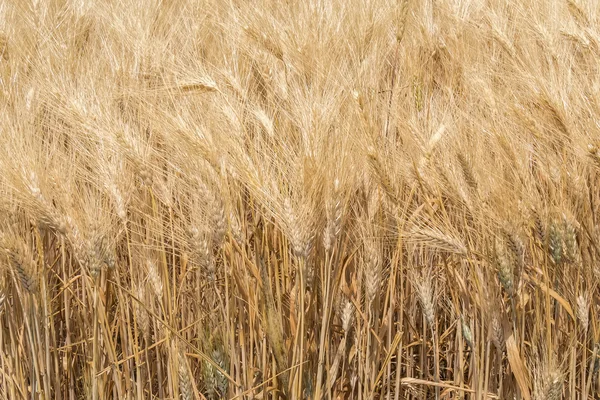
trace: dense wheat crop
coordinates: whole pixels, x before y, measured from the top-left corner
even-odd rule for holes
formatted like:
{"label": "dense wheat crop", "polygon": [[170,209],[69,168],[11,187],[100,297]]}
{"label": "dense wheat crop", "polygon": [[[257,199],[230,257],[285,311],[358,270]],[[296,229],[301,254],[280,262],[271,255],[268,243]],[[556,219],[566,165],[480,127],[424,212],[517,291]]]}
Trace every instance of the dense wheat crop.
{"label": "dense wheat crop", "polygon": [[498,0],[308,0],[304,1],[146,0],[3,0],[0,9],[0,399],[362,399],[594,399],[600,394],[600,33],[600,8],[595,0],[502,1]]}

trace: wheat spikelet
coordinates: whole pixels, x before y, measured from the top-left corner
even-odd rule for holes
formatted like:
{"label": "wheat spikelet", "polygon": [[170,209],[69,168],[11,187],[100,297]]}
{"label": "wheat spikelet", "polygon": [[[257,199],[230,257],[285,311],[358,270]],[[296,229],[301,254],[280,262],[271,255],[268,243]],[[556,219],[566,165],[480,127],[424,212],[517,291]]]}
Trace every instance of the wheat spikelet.
{"label": "wheat spikelet", "polygon": [[14,235],[6,235],[0,234],[0,245],[8,257],[9,260],[16,278],[27,292],[36,292],[38,280],[36,270],[36,262],[27,244],[20,238]]}
{"label": "wheat spikelet", "polygon": [[349,332],[353,325],[354,319],[354,306],[351,301],[345,298],[340,304],[340,308],[338,313],[342,322],[342,327],[345,332]]}
{"label": "wheat spikelet", "polygon": [[562,398],[564,376],[552,360],[547,360],[539,359],[534,369],[534,374],[535,378],[534,383],[533,400],[557,400]]}
{"label": "wheat spikelet", "polygon": [[460,240],[450,235],[443,232],[438,228],[419,227],[412,230],[407,238],[408,241],[424,244],[431,248],[461,255],[467,254],[467,248]]}
{"label": "wheat spikelet", "polygon": [[494,27],[494,29],[492,29],[492,34],[494,38],[501,46],[512,59],[516,56],[516,50],[512,42],[498,29]]}
{"label": "wheat spikelet", "polygon": [[548,250],[552,260],[557,265],[576,262],[578,258],[578,247],[576,235],[576,223],[563,214],[561,218],[555,218],[551,221],[548,233]]}
{"label": "wheat spikelet", "polygon": [[[226,393],[228,385],[228,381],[225,376],[210,363],[205,363],[203,372],[204,374],[205,383],[209,399],[219,399],[224,397]],[[213,349],[210,356],[217,365],[224,370],[227,370],[226,358],[220,345],[213,345]]]}
{"label": "wheat spikelet", "polygon": [[292,246],[293,254],[300,259],[306,259],[311,251],[312,245],[312,238],[302,220],[301,222],[292,206],[291,198],[286,198],[284,202],[284,206],[283,210],[284,214],[284,219],[289,233]]}
{"label": "wheat spikelet", "polygon": [[563,238],[564,244],[565,256],[568,261],[572,263],[576,262],[578,258],[579,247],[577,241],[577,223],[569,218],[565,215],[563,218]]}
{"label": "wheat spikelet", "polygon": [[589,303],[586,295],[579,295],[576,300],[576,306],[577,316],[579,320],[584,331],[587,331],[588,326],[589,322]]}
{"label": "wheat spikelet", "polygon": [[463,317],[461,315],[460,319],[461,323],[461,330],[464,338],[468,346],[472,349],[473,349],[473,335],[471,330],[469,326]]}
{"label": "wheat spikelet", "polygon": [[224,204],[222,200],[215,192],[202,182],[199,182],[199,189],[202,196],[206,201],[213,234],[213,242],[217,245],[221,243],[226,232],[227,228],[227,223]]}
{"label": "wheat spikelet", "polygon": [[398,44],[401,42],[405,32],[407,23],[408,10],[409,0],[400,0],[396,8],[395,19],[395,23],[396,33],[395,37]]}
{"label": "wheat spikelet", "polygon": [[244,32],[251,38],[261,45],[266,50],[275,57],[280,60],[283,61],[284,52],[283,52],[282,48],[264,33],[258,32],[254,27],[248,26],[243,26]]}
{"label": "wheat spikelet", "polygon": [[372,304],[379,290],[382,277],[380,252],[376,244],[372,238],[365,238],[364,249],[364,257],[363,270],[365,282],[365,287],[366,297],[369,305]]}
{"label": "wheat spikelet", "polygon": [[243,244],[244,235],[242,229],[240,222],[236,213],[230,211],[229,224],[231,234],[234,239],[238,244],[239,245]]}
{"label": "wheat spikelet", "polygon": [[[355,103],[358,107],[359,112],[360,120],[364,128],[369,127],[371,124],[368,117],[367,112],[365,100],[363,94],[356,90],[352,90],[352,96]],[[369,153],[376,151],[372,148],[368,148]]]}
{"label": "wheat spikelet", "polygon": [[493,342],[495,346],[498,350],[503,351],[505,347],[504,337],[504,333],[502,325],[498,315],[494,313],[491,318],[490,327],[490,334]]}
{"label": "wheat spikelet", "polygon": [[288,359],[283,336],[283,328],[282,321],[276,306],[274,297],[271,289],[270,280],[265,263],[260,256],[256,254],[257,263],[259,264],[260,275],[263,282],[263,294],[265,301],[265,308],[264,308],[267,336],[278,366],[281,371],[288,367]]}
{"label": "wheat spikelet", "polygon": [[567,0],[568,9],[571,14],[580,26],[585,27],[589,26],[589,20],[585,11],[573,0]]}
{"label": "wheat spikelet", "polygon": [[[148,338],[150,331],[150,323],[149,316],[146,310],[136,301],[132,303],[139,327],[145,337]],[[134,291],[137,298],[143,305],[145,298],[145,294],[146,292],[142,284],[138,284],[135,288]]]}
{"label": "wheat spikelet", "polygon": [[105,265],[110,268],[114,268],[116,263],[112,241],[96,227],[93,227],[83,233],[79,229],[75,228],[71,229],[69,236],[71,242],[74,248],[75,255],[80,265],[93,276],[97,276]]}
{"label": "wheat spikelet", "polygon": [[116,157],[104,156],[97,161],[99,173],[105,190],[112,201],[117,217],[124,223],[127,218],[128,207],[131,199],[131,189],[130,176],[125,171],[125,163],[121,161]]}
{"label": "wheat spikelet", "polygon": [[199,92],[213,92],[218,90],[217,83],[208,76],[200,77],[199,78],[187,80],[177,82],[173,87],[167,87],[166,90],[171,90],[178,91],[182,93]]}
{"label": "wheat spikelet", "polygon": [[126,206],[126,202],[123,196],[115,183],[108,185],[108,189],[112,196],[114,200],[117,215],[121,220],[125,220],[127,216]]}
{"label": "wheat spikelet", "polygon": [[64,235],[71,228],[72,222],[70,217],[62,215],[59,212],[53,205],[42,193],[39,184],[37,174],[34,172],[30,172],[26,181],[26,186],[34,202],[34,206],[39,214],[37,217],[38,222],[41,226],[46,227],[59,233]]}
{"label": "wheat spikelet", "polygon": [[418,299],[421,306],[424,317],[429,327],[433,329],[435,320],[434,293],[432,282],[432,271],[428,269],[420,272],[420,273],[415,270],[411,271],[409,276],[414,287],[415,287]]}
{"label": "wheat spikelet", "polygon": [[275,138],[274,123],[271,117],[262,109],[258,108],[258,109],[254,110],[254,114],[257,120],[270,138]]}
{"label": "wheat spikelet", "polygon": [[478,188],[478,183],[473,171],[471,163],[462,153],[458,153],[457,156],[458,161],[461,168],[462,173],[466,183],[472,190],[476,192]]}
{"label": "wheat spikelet", "polygon": [[428,163],[437,145],[440,141],[444,135],[446,131],[446,126],[443,124],[441,124],[436,131],[430,138],[427,143],[425,147],[424,153],[419,162],[417,171],[422,175],[424,170]]}
{"label": "wheat spikelet", "polygon": [[533,222],[534,230],[535,234],[540,242],[541,244],[545,243],[546,238],[546,234],[547,234],[545,225],[540,216],[538,212],[532,207],[531,209],[531,213],[533,217]]}
{"label": "wheat spikelet", "polygon": [[395,188],[389,175],[385,171],[377,154],[373,150],[368,153],[368,160],[380,186],[382,187],[385,193],[394,204],[398,204],[397,192]]}
{"label": "wheat spikelet", "polygon": [[550,98],[548,94],[544,94],[541,99],[542,104],[549,110],[553,118],[553,120],[559,129],[567,136],[571,136],[570,129],[565,115],[554,102]]}
{"label": "wheat spikelet", "polygon": [[555,223],[551,223],[549,230],[548,249],[550,253],[551,258],[555,264],[561,264],[563,260],[564,248],[563,249],[564,244],[560,227]]}
{"label": "wheat spikelet", "polygon": [[158,298],[162,298],[163,294],[163,284],[161,276],[156,263],[152,258],[147,258],[145,266],[146,266],[147,276],[152,288],[153,288],[155,294]]}
{"label": "wheat spikelet", "polygon": [[214,262],[209,242],[209,233],[205,231],[201,231],[195,227],[190,227],[187,232],[188,244],[190,250],[195,259],[202,268],[210,274],[214,272]]}
{"label": "wheat spikelet", "polygon": [[505,233],[506,243],[511,252],[512,258],[511,256],[513,266],[512,267],[513,271],[520,271],[524,268],[525,248],[523,242],[520,237],[507,230]]}
{"label": "wheat spikelet", "polygon": [[588,150],[588,155],[600,168],[600,151],[597,145],[589,143],[587,148]]}
{"label": "wheat spikelet", "polygon": [[180,397],[184,400],[193,400],[194,396],[190,374],[188,368],[187,362],[187,358],[183,350],[179,350],[178,355],[178,367],[179,389]]}
{"label": "wheat spikelet", "polygon": [[499,280],[505,291],[511,296],[514,294],[514,264],[511,260],[506,248],[505,242],[499,238],[496,238],[494,245],[494,260]]}
{"label": "wheat spikelet", "polygon": [[334,358],[329,370],[328,377],[329,378],[327,383],[329,388],[333,387],[338,376],[340,365],[341,365],[343,356],[346,349],[346,336],[344,336],[338,345]]}
{"label": "wheat spikelet", "polygon": [[323,236],[323,245],[326,251],[329,253],[341,231],[342,207],[339,189],[340,191],[340,184],[338,178],[334,182],[334,188],[332,196],[327,202],[326,207],[326,213],[327,221]]}
{"label": "wheat spikelet", "polygon": [[581,32],[570,32],[572,31],[561,30],[561,35],[575,43],[586,49],[590,48],[591,44],[590,40],[586,37],[581,34]]}
{"label": "wheat spikelet", "polygon": [[8,38],[4,32],[0,32],[0,57],[6,61],[9,59],[9,53],[8,49],[9,47],[9,43]]}
{"label": "wheat spikelet", "polygon": [[417,286],[417,292],[420,300],[424,315],[429,326],[432,327],[434,326],[435,316],[433,302],[433,295],[432,291],[431,282],[426,280]]}
{"label": "wheat spikelet", "polygon": [[350,333],[354,323],[354,317],[355,311],[354,306],[351,301],[344,296],[341,296],[337,309],[337,313],[341,320],[344,333],[336,351],[334,358],[329,370],[329,378],[327,383],[329,388],[333,387],[338,376],[340,367],[346,350],[348,340],[350,337]]}
{"label": "wheat spikelet", "polygon": [[101,272],[102,264],[96,252],[95,246],[92,240],[88,239],[80,243],[76,251],[79,263],[85,270],[93,276],[96,276]]}

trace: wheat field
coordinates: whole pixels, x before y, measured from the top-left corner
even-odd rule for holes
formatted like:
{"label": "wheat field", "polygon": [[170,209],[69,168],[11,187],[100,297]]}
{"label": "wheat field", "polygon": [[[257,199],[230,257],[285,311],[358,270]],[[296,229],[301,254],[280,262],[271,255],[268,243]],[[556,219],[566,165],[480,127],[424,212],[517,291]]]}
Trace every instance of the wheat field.
{"label": "wheat field", "polygon": [[305,0],[3,0],[0,9],[0,399],[259,399],[415,399],[520,399],[527,400],[592,399],[600,397],[600,77],[600,4],[595,0]]}

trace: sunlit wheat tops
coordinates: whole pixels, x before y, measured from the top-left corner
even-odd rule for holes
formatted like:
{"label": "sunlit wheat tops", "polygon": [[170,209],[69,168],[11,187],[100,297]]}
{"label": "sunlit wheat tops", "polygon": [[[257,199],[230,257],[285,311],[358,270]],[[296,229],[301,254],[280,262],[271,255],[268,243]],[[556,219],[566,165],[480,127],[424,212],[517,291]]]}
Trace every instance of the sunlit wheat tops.
{"label": "sunlit wheat tops", "polygon": [[600,397],[599,303],[600,271],[600,8],[591,0],[520,1],[444,0],[349,0],[265,1],[169,0],[107,1],[78,0],[0,1],[0,399],[84,399],[411,400],[442,399],[580,400]]}

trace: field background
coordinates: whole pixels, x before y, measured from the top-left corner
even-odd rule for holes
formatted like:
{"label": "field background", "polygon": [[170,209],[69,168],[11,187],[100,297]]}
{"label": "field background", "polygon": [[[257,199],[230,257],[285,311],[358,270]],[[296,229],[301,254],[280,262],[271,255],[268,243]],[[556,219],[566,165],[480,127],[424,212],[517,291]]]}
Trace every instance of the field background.
{"label": "field background", "polygon": [[600,9],[597,1],[397,0],[218,1],[214,0],[4,0],[0,6],[0,399],[364,399],[594,399],[599,393],[600,161]]}

